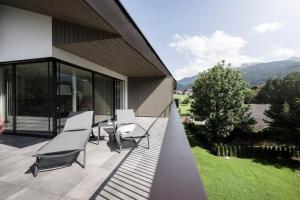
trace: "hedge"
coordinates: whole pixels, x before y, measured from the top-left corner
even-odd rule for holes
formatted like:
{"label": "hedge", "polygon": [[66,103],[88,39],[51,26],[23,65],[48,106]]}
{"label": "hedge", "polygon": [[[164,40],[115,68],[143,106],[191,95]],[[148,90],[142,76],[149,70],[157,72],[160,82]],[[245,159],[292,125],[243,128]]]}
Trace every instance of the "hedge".
{"label": "hedge", "polygon": [[227,156],[231,157],[232,156],[242,158],[277,158],[281,157],[282,158],[289,159],[293,157],[300,157],[300,149],[293,146],[249,146],[251,145],[245,146],[236,145],[220,144],[214,143],[211,148],[212,153],[217,156]]}

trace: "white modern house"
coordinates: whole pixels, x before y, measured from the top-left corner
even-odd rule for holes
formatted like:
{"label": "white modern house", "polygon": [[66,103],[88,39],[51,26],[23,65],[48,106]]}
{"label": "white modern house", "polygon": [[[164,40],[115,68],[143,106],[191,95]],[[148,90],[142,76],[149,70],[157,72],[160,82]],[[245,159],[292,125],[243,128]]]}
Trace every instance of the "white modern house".
{"label": "white modern house", "polygon": [[[207,199],[199,176],[183,126],[173,100],[173,93],[176,83],[171,74],[122,5],[119,0],[0,0],[0,115],[5,119],[5,133],[0,136],[0,199],[162,199]],[[33,154],[55,136],[60,137],[69,112],[94,111],[93,124],[114,118],[117,109],[128,109],[133,109],[138,123],[142,124],[150,139],[151,147],[143,148],[145,141],[139,140],[140,147],[135,146],[121,154],[114,151],[114,145],[110,139],[102,140],[96,144],[89,142],[84,150],[84,161],[87,153],[87,166],[84,170],[78,165],[72,165],[68,168],[45,172],[34,179],[30,173],[31,166],[34,162]],[[59,144],[64,147],[73,142],[69,140]]]}

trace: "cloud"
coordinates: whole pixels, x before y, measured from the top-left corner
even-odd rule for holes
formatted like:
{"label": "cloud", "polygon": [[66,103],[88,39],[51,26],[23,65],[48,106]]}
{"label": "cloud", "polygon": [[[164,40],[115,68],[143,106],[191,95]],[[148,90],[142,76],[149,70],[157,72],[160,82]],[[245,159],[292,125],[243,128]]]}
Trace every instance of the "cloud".
{"label": "cloud", "polygon": [[247,42],[242,38],[237,36],[233,36],[222,31],[215,31],[212,35],[208,36],[202,35],[196,35],[192,36],[175,34],[173,37],[173,41],[169,44],[169,46],[176,49],[180,54],[184,55],[188,59],[188,63],[184,66],[174,72],[175,79],[180,79],[184,77],[191,76],[210,68],[218,62],[225,59],[227,63],[231,63],[235,66],[242,64],[243,63],[256,62],[259,60],[242,54],[241,49],[246,46]]}
{"label": "cloud", "polygon": [[259,33],[273,32],[278,30],[283,27],[285,23],[281,22],[273,22],[271,23],[266,23],[260,24],[252,28],[252,31]]}
{"label": "cloud", "polygon": [[283,60],[284,59],[288,59],[292,57],[300,57],[300,45],[299,47],[291,48],[283,47],[276,45],[272,45],[271,47],[271,51],[270,55],[275,59]]}

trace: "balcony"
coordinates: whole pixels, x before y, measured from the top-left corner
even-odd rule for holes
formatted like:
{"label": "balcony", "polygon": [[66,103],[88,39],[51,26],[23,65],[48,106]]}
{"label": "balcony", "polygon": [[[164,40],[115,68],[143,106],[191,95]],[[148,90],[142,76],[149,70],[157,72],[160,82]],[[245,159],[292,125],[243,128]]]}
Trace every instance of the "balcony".
{"label": "balcony", "polygon": [[[136,148],[131,141],[125,144],[129,147],[120,154],[116,151],[117,147],[115,143],[109,140],[108,134],[102,129],[103,137],[99,145],[94,144],[93,141],[89,142],[87,148],[87,166],[83,170],[79,163],[74,162],[71,166],[57,165],[55,170],[46,170],[40,173],[37,177],[33,177],[31,171],[31,167],[35,160],[31,155],[48,141],[41,138],[6,135],[0,136],[0,199],[104,199],[206,199],[205,193],[198,174],[185,133],[175,106],[173,105],[158,118],[142,117],[138,117],[138,121],[150,134],[150,149],[147,148],[147,140],[142,139]],[[68,163],[68,157],[63,160],[52,160],[51,165],[54,163]],[[83,159],[81,153],[77,159],[79,162]],[[50,163],[43,163],[47,167]]]}

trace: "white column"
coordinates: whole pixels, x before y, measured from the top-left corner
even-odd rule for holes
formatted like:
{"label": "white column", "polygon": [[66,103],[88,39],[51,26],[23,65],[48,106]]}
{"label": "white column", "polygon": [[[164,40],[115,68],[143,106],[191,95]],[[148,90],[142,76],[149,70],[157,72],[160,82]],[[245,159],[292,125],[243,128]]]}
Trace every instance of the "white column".
{"label": "white column", "polygon": [[77,111],[77,96],[76,91],[77,91],[76,76],[76,72],[77,71],[73,70],[72,79],[72,111],[75,112]]}

